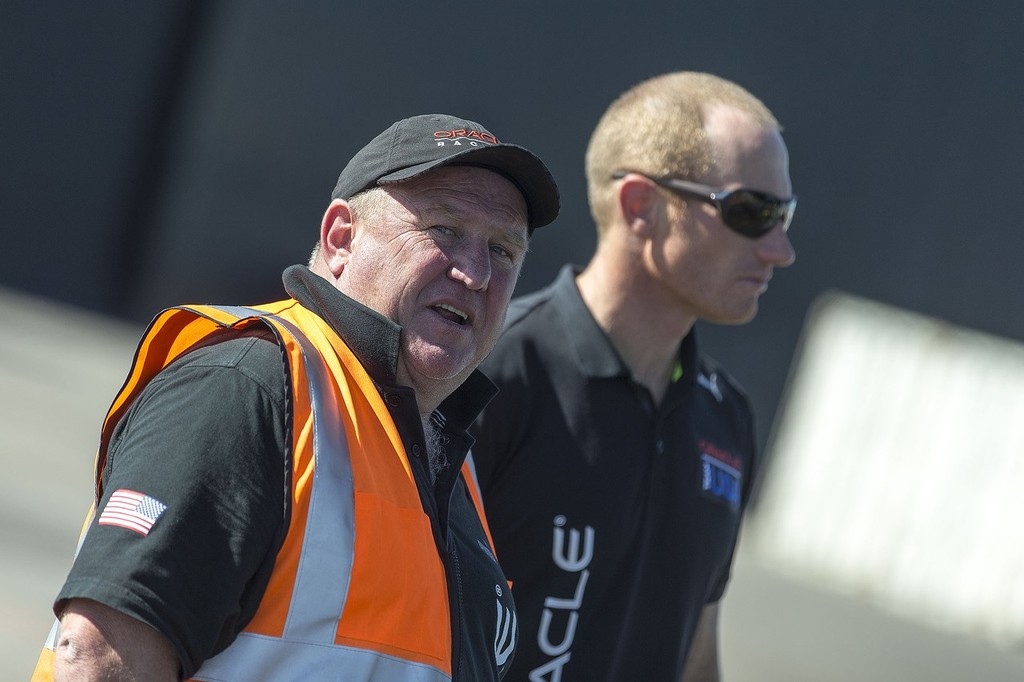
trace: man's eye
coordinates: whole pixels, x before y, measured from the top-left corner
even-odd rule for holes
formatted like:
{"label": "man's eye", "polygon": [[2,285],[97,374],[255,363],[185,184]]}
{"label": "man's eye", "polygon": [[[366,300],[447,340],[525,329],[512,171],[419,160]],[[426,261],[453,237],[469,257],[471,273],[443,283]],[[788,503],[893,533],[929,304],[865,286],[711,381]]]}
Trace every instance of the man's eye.
{"label": "man's eye", "polygon": [[428,228],[432,231],[438,234],[446,236],[450,236],[455,234],[455,230],[449,226],[441,225],[435,225]]}
{"label": "man's eye", "polygon": [[510,260],[514,260],[514,256],[512,252],[504,247],[498,244],[491,245],[491,251],[496,254],[503,258]]}

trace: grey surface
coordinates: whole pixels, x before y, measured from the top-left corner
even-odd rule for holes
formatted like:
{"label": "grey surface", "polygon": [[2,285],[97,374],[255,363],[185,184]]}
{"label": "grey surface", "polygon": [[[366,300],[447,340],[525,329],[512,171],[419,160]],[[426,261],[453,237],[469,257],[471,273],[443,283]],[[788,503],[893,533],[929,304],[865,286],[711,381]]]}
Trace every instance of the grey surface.
{"label": "grey surface", "polygon": [[50,303],[0,290],[0,464],[6,474],[0,481],[0,589],[0,680],[27,680],[53,619],[49,607],[72,561],[79,528],[90,505],[93,458],[102,417],[125,376],[139,331],[136,327]]}
{"label": "grey surface", "polygon": [[[79,527],[90,502],[93,455],[100,422],[112,397],[124,379],[140,328],[0,290],[0,463],[7,474],[0,481],[0,539],[4,548],[0,564],[0,680],[27,680],[52,621],[49,606],[70,564]],[[743,546],[738,556],[733,579],[722,607],[724,672],[726,682],[847,682],[860,681],[943,682],[1024,680],[1024,653],[994,649],[982,642],[934,630],[852,599],[810,589],[792,575],[783,577]]]}
{"label": "grey surface", "polygon": [[1024,652],[998,649],[982,641],[944,631],[890,613],[855,599],[806,586],[795,575],[783,575],[762,562],[746,546],[740,552],[722,609],[724,679],[728,682],[1005,682],[1024,681]]}

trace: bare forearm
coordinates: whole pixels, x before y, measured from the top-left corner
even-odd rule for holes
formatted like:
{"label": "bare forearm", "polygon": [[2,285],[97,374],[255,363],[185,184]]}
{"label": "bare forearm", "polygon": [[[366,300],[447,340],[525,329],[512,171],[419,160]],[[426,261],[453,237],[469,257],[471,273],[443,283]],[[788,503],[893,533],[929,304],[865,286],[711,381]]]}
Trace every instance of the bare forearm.
{"label": "bare forearm", "polygon": [[138,681],[177,682],[179,678],[177,657],[167,639],[144,623],[96,602],[76,599],[70,602],[61,617],[61,627],[54,658],[54,682],[134,682]]}
{"label": "bare forearm", "polygon": [[689,658],[686,665],[682,679],[682,682],[720,682],[719,666],[717,656],[699,656],[696,658]]}
{"label": "bare forearm", "polygon": [[704,607],[687,659],[685,667],[680,682],[720,682],[718,647],[718,604],[711,604]]}

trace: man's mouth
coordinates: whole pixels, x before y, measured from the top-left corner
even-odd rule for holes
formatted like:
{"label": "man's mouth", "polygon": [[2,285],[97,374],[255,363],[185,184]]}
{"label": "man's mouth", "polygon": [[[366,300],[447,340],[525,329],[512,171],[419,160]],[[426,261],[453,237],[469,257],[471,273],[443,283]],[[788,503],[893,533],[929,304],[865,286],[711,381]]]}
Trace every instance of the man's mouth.
{"label": "man's mouth", "polygon": [[469,315],[463,311],[448,304],[443,303],[432,307],[433,309],[446,319],[457,324],[462,325],[466,324]]}

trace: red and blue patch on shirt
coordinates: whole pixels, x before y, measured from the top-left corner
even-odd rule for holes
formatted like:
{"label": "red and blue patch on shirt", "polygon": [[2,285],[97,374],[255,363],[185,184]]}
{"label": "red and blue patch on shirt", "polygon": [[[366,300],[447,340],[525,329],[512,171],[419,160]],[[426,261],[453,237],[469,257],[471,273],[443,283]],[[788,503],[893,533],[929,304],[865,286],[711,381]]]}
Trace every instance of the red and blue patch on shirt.
{"label": "red and blue patch on shirt", "polygon": [[701,488],[703,492],[721,500],[727,503],[734,510],[739,508],[741,496],[742,466],[741,460],[733,454],[726,451],[705,440],[701,440],[699,444],[701,456]]}

